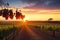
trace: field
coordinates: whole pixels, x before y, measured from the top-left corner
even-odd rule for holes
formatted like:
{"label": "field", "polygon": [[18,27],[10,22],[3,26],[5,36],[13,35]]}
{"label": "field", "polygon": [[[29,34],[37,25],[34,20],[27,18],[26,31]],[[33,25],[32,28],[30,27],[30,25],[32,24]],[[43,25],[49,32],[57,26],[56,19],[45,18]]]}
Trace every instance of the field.
{"label": "field", "polygon": [[[41,32],[48,35],[49,36],[53,38],[55,38],[59,40],[60,40],[59,36],[60,38],[60,21],[28,21],[24,22],[20,21],[0,21],[0,40],[2,40],[7,39],[5,37],[9,38],[7,37],[11,38],[8,36],[12,34],[12,36],[16,35],[18,35],[16,33],[18,29],[20,30],[23,26],[27,25],[28,27],[32,27],[39,31],[40,32]],[[14,35],[13,34],[14,31]],[[16,31],[16,32],[15,33],[15,31]],[[12,37],[12,38],[13,38],[14,37]]]}
{"label": "field", "polygon": [[13,32],[17,30],[18,28],[12,23],[14,22],[7,22],[4,21],[0,22],[0,40],[3,40],[4,37],[7,37],[12,34],[13,36]]}
{"label": "field", "polygon": [[46,34],[47,35],[52,36],[50,37],[54,37],[58,40],[60,40],[60,21],[31,21],[27,23],[29,24],[27,25],[29,25],[36,28],[37,30],[41,32]]}

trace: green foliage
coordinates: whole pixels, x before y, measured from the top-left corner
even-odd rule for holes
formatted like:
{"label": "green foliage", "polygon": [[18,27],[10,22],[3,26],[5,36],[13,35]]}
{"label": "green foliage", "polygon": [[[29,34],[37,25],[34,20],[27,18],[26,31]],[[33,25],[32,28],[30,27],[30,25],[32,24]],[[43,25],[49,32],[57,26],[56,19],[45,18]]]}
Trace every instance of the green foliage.
{"label": "green foliage", "polygon": [[54,28],[50,27],[46,30],[53,31],[53,29]]}
{"label": "green foliage", "polygon": [[36,28],[40,29],[42,27],[38,26],[33,26]]}
{"label": "green foliage", "polygon": [[[0,22],[0,38],[2,38],[8,36],[8,35],[16,30],[18,29],[16,28],[20,29],[21,23],[22,22]],[[35,28],[40,30],[40,28],[43,32],[43,30],[46,31],[51,31],[56,30],[54,31],[60,32],[60,24],[58,23],[48,23],[44,22],[46,23],[42,22],[44,23],[38,23],[40,22],[34,23],[34,22],[27,25],[31,25],[32,27],[36,27]]]}
{"label": "green foliage", "polygon": [[5,24],[5,22],[1,22],[0,25],[0,39],[3,39],[1,38],[6,37],[10,34],[16,30],[18,29],[14,26],[14,25],[9,23]]}
{"label": "green foliage", "polygon": [[56,28],[56,31],[59,32],[60,32],[60,28]]}
{"label": "green foliage", "polygon": [[12,32],[16,30],[16,28],[15,27],[11,28],[4,30],[6,29],[0,30],[0,38],[6,37],[7,36],[12,33]]}
{"label": "green foliage", "polygon": [[[44,23],[35,23],[37,24],[33,23],[35,24],[34,27],[38,29],[42,29],[43,32],[43,30],[46,31],[54,31],[54,30],[58,32],[60,32],[60,24],[58,23],[48,23],[44,22],[46,23],[42,22]],[[39,26],[38,27],[38,25],[39,25]]]}

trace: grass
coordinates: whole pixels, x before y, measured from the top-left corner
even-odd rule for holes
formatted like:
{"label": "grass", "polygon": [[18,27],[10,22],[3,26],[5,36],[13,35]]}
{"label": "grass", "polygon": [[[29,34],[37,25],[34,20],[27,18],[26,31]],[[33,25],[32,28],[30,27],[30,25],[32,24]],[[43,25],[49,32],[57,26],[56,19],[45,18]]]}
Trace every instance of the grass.
{"label": "grass", "polygon": [[12,21],[12,23],[6,22],[0,22],[0,39],[4,39],[3,38],[8,36],[10,34],[16,30],[17,30],[17,28],[13,23]]}
{"label": "grass", "polygon": [[[55,30],[56,32],[60,32],[60,21],[59,23],[57,22],[38,22],[40,21],[36,22],[34,21],[30,22],[31,21],[27,22],[27,25],[30,25],[36,28],[37,29],[44,31],[48,31],[46,32],[50,31],[50,32]],[[15,22],[17,21],[6,22],[2,21],[1,23],[0,21],[0,39],[2,39],[2,38],[7,36],[18,28],[20,28],[22,24],[20,23],[23,23],[19,21]]]}
{"label": "grass", "polygon": [[33,25],[35,28],[40,29],[47,31],[51,31],[56,30],[54,31],[60,32],[60,24],[58,23],[52,23],[54,24],[50,23],[39,23],[41,24],[36,23],[36,25]]}
{"label": "grass", "polygon": [[54,23],[54,22],[49,23],[51,22],[41,22],[43,23],[39,22],[39,24],[37,21],[36,25],[34,22],[34,25],[30,24],[31,25],[37,29],[38,31],[43,32],[43,33],[55,38],[58,38],[56,39],[60,40],[60,21],[59,23],[57,22]]}

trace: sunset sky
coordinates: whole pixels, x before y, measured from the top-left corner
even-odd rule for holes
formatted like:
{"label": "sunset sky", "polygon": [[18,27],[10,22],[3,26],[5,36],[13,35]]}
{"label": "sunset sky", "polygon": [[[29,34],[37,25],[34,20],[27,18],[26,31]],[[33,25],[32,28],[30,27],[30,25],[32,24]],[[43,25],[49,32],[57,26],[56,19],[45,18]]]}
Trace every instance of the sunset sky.
{"label": "sunset sky", "polygon": [[[0,0],[0,6],[4,5],[5,3],[9,3],[10,7],[14,9],[13,11],[15,11],[14,7],[15,8],[16,8],[20,9],[25,16],[26,16],[25,19],[26,20],[48,20],[49,18],[53,18],[53,20],[55,20],[59,21],[60,19],[60,0]],[[3,20],[5,18],[0,17],[0,20]],[[13,20],[15,20],[14,18]]]}

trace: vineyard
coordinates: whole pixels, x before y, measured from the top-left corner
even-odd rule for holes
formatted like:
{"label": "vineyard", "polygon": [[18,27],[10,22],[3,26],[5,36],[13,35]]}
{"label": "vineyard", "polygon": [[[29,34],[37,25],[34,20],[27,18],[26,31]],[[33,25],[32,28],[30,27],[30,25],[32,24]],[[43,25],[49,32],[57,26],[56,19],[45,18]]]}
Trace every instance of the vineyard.
{"label": "vineyard", "polygon": [[[25,22],[25,25],[28,25],[29,28],[29,26],[34,28],[40,32],[41,32],[52,37],[54,37],[58,39],[59,39],[60,35],[60,22],[38,22],[32,21],[29,21]],[[1,22],[0,23],[0,40],[9,40],[7,39],[12,40],[17,36],[18,30],[20,30],[22,26],[22,22],[18,21],[8,21],[10,22],[6,21],[8,22],[3,21]],[[23,26],[24,26],[24,25],[23,24]]]}
{"label": "vineyard", "polygon": [[19,27],[12,22],[0,22],[0,40],[9,40],[7,39],[12,40],[13,40],[13,39],[16,34],[16,32],[18,28]]}
{"label": "vineyard", "polygon": [[37,21],[31,22],[31,21],[27,24],[35,28],[37,29],[35,30],[39,30],[38,31],[43,33],[54,38],[58,38],[56,39],[60,40],[60,22],[58,21],[48,21],[40,22],[42,21]]}

